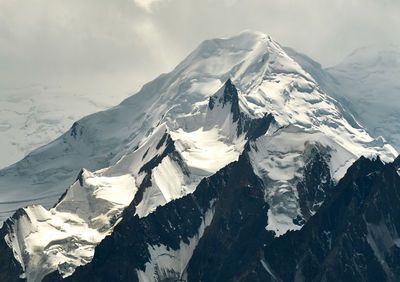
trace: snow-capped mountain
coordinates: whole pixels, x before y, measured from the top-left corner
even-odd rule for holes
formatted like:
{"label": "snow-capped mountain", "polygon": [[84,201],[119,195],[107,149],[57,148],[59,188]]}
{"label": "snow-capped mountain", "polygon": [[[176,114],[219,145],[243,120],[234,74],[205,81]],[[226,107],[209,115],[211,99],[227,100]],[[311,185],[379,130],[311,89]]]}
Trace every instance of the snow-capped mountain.
{"label": "snow-capped mountain", "polygon": [[[392,162],[398,152],[382,140],[374,140],[338,102],[324,93],[317,80],[266,34],[245,32],[231,38],[205,41],[170,73],[162,75],[116,107],[87,117],[75,123],[69,131],[53,142],[33,152],[20,162],[0,172],[3,219],[14,209],[32,202],[38,205],[21,208],[3,224],[0,248],[6,262],[0,270],[0,276],[12,281],[22,278],[31,281],[67,279],[74,281],[138,281],[159,281],[167,279],[211,280],[228,281],[246,269],[229,272],[229,261],[238,257],[237,247],[247,251],[242,258],[265,268],[258,258],[259,247],[292,230],[300,230],[319,209],[332,189],[359,156],[374,157],[378,155],[385,162]],[[214,263],[205,256],[214,244],[226,247],[226,253],[215,252]],[[221,260],[225,263],[223,268],[209,271]],[[256,239],[250,245],[246,239],[253,231]],[[65,190],[56,205],[48,209]],[[215,270],[219,276],[212,276]]]}

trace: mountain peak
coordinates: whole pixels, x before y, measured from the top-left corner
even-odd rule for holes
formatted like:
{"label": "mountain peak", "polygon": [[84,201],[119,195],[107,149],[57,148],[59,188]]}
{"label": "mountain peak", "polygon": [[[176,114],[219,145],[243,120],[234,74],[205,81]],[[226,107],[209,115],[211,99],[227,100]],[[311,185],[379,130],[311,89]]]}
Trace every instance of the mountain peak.
{"label": "mountain peak", "polygon": [[[68,185],[74,183],[56,206],[49,211],[40,206],[26,208],[27,216],[17,222],[7,238],[7,245],[16,250],[33,250],[27,257],[28,266],[24,271],[30,281],[56,270],[65,277],[71,274],[77,266],[92,259],[95,247],[123,219],[141,224],[171,206],[171,202],[185,203],[196,191],[200,195],[205,208],[194,214],[193,223],[198,223],[190,237],[210,224],[213,213],[210,209],[210,222],[201,223],[200,215],[208,218],[204,212],[214,205],[210,201],[219,197],[202,194],[201,187],[217,174],[217,182],[225,182],[224,169],[239,163],[238,171],[244,166],[253,180],[257,175],[257,194],[264,217],[259,230],[280,236],[290,230],[297,230],[320,206],[332,183],[340,179],[354,160],[360,156],[382,154],[385,159],[393,159],[393,152],[383,143],[375,142],[363,128],[356,128],[346,119],[346,115],[333,99],[327,96],[312,77],[273,40],[261,33],[245,32],[231,38],[207,40],[171,72],[163,75],[143,87],[141,91],[116,107],[82,119],[68,132],[50,144],[33,153],[25,160],[6,171],[8,178],[0,178],[0,187],[10,187],[3,197],[12,199],[19,192],[19,198],[46,200],[47,207],[50,201],[45,195],[63,192]],[[187,262],[179,261],[180,253],[170,254],[168,242],[164,251],[151,242],[143,241],[145,247],[158,258],[178,258],[177,264],[166,266],[167,273],[183,273]],[[253,198],[253,190],[249,188],[247,179],[242,179],[237,191]],[[88,256],[81,252],[80,244],[70,247],[67,243],[75,240],[82,244],[91,243]],[[144,264],[149,261],[149,277],[159,270],[147,255],[140,258]],[[60,173],[76,175],[82,167],[86,167],[76,182]],[[52,252],[54,243],[66,257],[54,260],[58,253]],[[50,236],[37,240],[50,229],[58,233],[59,237]],[[189,259],[197,241],[192,242],[184,256]],[[174,237],[176,242],[173,251],[189,242],[180,243],[180,237]],[[185,216],[197,208],[186,210],[184,206],[181,210]],[[246,156],[250,162],[242,163],[239,156]],[[159,220],[162,225],[170,223],[166,217]],[[47,270],[41,266],[41,261],[46,261]],[[136,256],[147,253],[135,250]],[[95,234],[91,241],[85,235]],[[299,182],[304,187],[299,195]],[[323,192],[314,194],[315,187]],[[24,227],[21,234],[19,227],[20,222]],[[71,258],[70,253],[76,251],[76,256]],[[156,223],[156,229],[165,227]],[[323,173],[319,173],[318,167],[322,167]]]}
{"label": "mountain peak", "polygon": [[231,111],[233,115],[233,122],[236,122],[239,118],[240,114],[239,103],[239,98],[237,90],[235,86],[232,82],[230,78],[225,82],[225,83],[221,90],[209,98],[209,110],[213,110],[216,103],[221,104],[222,108],[226,106],[225,105],[229,103],[231,106]]}
{"label": "mountain peak", "polygon": [[234,49],[246,49],[250,50],[257,44],[261,42],[273,41],[271,37],[264,33],[256,31],[249,30],[245,30],[238,34],[233,36],[228,37],[216,38],[206,40],[201,43],[198,49],[205,51],[207,50],[210,51],[215,48]]}

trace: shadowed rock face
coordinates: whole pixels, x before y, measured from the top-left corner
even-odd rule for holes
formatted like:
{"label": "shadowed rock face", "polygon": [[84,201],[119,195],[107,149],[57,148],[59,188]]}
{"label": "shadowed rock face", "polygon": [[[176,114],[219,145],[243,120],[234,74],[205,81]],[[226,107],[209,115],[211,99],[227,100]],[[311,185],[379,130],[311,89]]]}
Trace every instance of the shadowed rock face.
{"label": "shadowed rock face", "polygon": [[[211,222],[200,241],[198,246],[188,267],[187,273],[170,273],[155,278],[160,280],[167,279],[178,279],[187,274],[190,280],[215,278],[215,280],[232,278],[247,272],[244,263],[250,263],[258,257],[261,243],[267,239],[272,240],[273,236],[271,232],[266,231],[268,205],[264,202],[262,183],[253,172],[246,153],[240,157],[239,161],[232,163],[209,178],[204,179],[193,194],[169,203],[148,216],[141,219],[134,215],[134,205],[125,210],[123,219],[115,229],[112,235],[107,237],[96,249],[96,254],[93,260],[89,265],[78,268],[74,275],[65,280],[72,281],[138,281],[136,269],[144,271],[146,262],[150,260],[149,246],[165,245],[172,250],[178,250],[181,242],[188,243],[190,238],[196,236],[207,211],[212,209],[214,214]],[[226,261],[225,265],[217,268],[216,261]],[[55,273],[45,279],[50,280],[56,278]],[[253,240],[247,239],[253,236]]]}
{"label": "shadowed rock face", "polygon": [[232,114],[232,120],[235,124],[237,121],[237,136],[239,136],[243,133],[245,133],[247,140],[254,140],[261,136],[267,132],[271,124],[276,123],[275,119],[272,114],[266,112],[262,118],[257,118],[253,119],[248,116],[240,111],[239,104],[239,100],[238,91],[236,87],[229,78],[224,85],[222,94],[218,92],[209,98],[208,106],[210,110],[213,110],[215,106],[219,104],[223,107],[227,106],[230,107],[230,111]]}
{"label": "shadowed rock face", "polygon": [[19,277],[23,272],[22,268],[19,262],[16,260],[12,251],[6,242],[5,237],[8,233],[9,227],[12,223],[13,220],[17,220],[22,214],[24,210],[18,210],[13,216],[5,222],[3,226],[0,230],[0,281],[8,281],[12,282],[17,281],[25,281]]}
{"label": "shadowed rock face", "polygon": [[400,245],[398,240],[400,232],[400,177],[397,173],[396,163],[384,165],[380,160],[370,160],[362,157],[349,169],[346,175],[333,190],[315,216],[312,217],[300,231],[287,233],[267,246],[264,251],[266,259],[272,269],[282,281],[400,281]]}
{"label": "shadowed rock face", "polygon": [[[299,218],[299,224],[305,224],[302,230],[288,233],[276,239],[272,231],[267,231],[269,207],[264,198],[265,184],[254,174],[246,149],[237,162],[231,163],[212,176],[204,179],[198,186],[194,193],[168,203],[142,219],[135,215],[137,199],[124,211],[122,221],[117,225],[112,234],[104,239],[97,248],[92,262],[77,269],[73,275],[64,279],[68,281],[139,281],[139,272],[146,272],[149,265],[155,265],[152,277],[155,281],[246,281],[396,281],[400,276],[400,195],[399,157],[391,164],[384,165],[380,160],[359,159],[348,171],[345,177],[334,187],[329,168],[330,155],[328,149],[316,144],[309,146],[304,153],[305,163],[302,180],[297,185],[301,212],[304,218]],[[197,240],[186,260],[181,261],[184,265],[184,269],[164,269],[154,262],[153,250],[163,246],[173,254],[182,250],[182,244],[191,245],[193,237]],[[0,277],[6,281],[20,281],[21,268],[14,258],[4,239],[0,243],[2,250]],[[270,114],[260,119],[247,121],[247,140],[254,140],[265,133],[274,119]],[[166,133],[158,145],[167,144],[165,152],[145,165],[142,170],[149,173],[165,154],[175,153],[173,141]],[[43,281],[62,281],[57,271],[46,276]],[[208,223],[204,223],[209,212],[213,215]],[[0,232],[5,233],[7,222]],[[144,190],[148,179],[142,182]]]}
{"label": "shadowed rock face", "polygon": [[[144,218],[135,217],[135,201],[124,211],[123,218],[111,235],[105,238],[97,248],[92,262],[79,268],[67,281],[139,281],[138,271],[145,272],[150,262],[154,264],[151,249],[163,246],[172,252],[181,250],[183,244],[190,244],[193,237],[198,238],[193,251],[188,257],[184,270],[155,268],[153,275],[154,281],[175,281],[182,279],[189,281],[397,281],[400,276],[400,176],[398,172],[400,165],[400,157],[390,164],[383,164],[380,159],[370,160],[362,157],[351,166],[343,179],[334,188],[327,163],[330,156],[322,146],[311,146],[307,149],[303,180],[297,184],[302,213],[306,222],[301,231],[291,231],[276,239],[273,232],[264,230],[269,221],[267,215],[269,207],[264,198],[264,184],[254,173],[246,151],[237,160],[201,182],[194,193],[169,203]],[[0,246],[4,255],[0,258],[2,281],[20,281],[19,276],[22,271],[5,242],[1,239]],[[45,277],[43,281],[58,281],[62,279],[56,271]],[[212,218],[200,235],[199,231],[210,211],[212,211]]]}
{"label": "shadowed rock face", "polygon": [[[265,230],[268,220],[267,212],[269,207],[264,201],[262,185],[246,162],[245,157],[242,157],[237,164],[237,171],[231,171],[238,176],[230,175],[227,179],[230,191],[222,196],[224,198],[219,201],[215,207],[215,213],[211,225],[207,228],[196,249],[190,261],[187,271],[187,279],[190,281],[228,281],[238,279],[248,276],[249,264],[260,261],[259,250],[263,243],[273,240],[273,233]],[[261,273],[262,277],[266,273]]]}
{"label": "shadowed rock face", "polygon": [[231,105],[231,111],[233,115],[233,122],[236,122],[239,118],[241,114],[241,112],[239,106],[239,99],[237,90],[235,86],[229,78],[225,83],[223,92],[221,96],[219,97],[216,95],[210,97],[209,100],[209,107],[212,111],[216,102],[220,103],[223,107],[228,104],[230,107]]}
{"label": "shadowed rock face", "polygon": [[[183,273],[161,272],[155,281],[175,281],[182,279],[189,281],[398,281],[400,273],[400,194],[399,158],[393,163],[384,165],[379,159],[371,160],[362,157],[350,167],[346,175],[335,187],[325,191],[325,202],[308,221],[300,231],[291,231],[278,238],[273,238],[273,233],[266,231],[268,205],[264,202],[262,183],[253,172],[245,152],[237,162],[232,163],[213,176],[202,181],[194,193],[161,207],[147,217],[140,219],[134,215],[134,205],[127,209],[121,222],[110,235],[97,247],[95,257],[89,265],[79,268],[67,281],[138,281],[136,269],[144,271],[151,258],[148,246],[164,245],[173,250],[179,250],[181,242],[188,243],[191,237],[196,236],[207,210],[213,210],[213,217],[200,239]],[[298,185],[311,186],[319,174],[313,176],[313,172],[325,172],[322,152],[313,147],[310,153],[310,161],[307,169],[309,177]],[[57,275],[53,272],[44,281],[56,281]],[[303,198],[312,200],[320,199],[314,193]]]}
{"label": "shadowed rock face", "polygon": [[297,189],[299,196],[299,201],[302,214],[304,219],[301,223],[308,221],[311,216],[317,211],[324,201],[327,194],[334,185],[330,172],[329,164],[330,155],[328,149],[318,145],[312,145],[307,148],[305,155],[305,164],[302,181],[297,184]]}

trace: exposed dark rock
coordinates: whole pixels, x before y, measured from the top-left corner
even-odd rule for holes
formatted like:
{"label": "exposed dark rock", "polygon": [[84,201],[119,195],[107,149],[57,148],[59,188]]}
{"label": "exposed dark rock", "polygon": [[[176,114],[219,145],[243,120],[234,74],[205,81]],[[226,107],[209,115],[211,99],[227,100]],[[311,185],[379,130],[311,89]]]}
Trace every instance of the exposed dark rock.
{"label": "exposed dark rock", "polygon": [[315,213],[325,200],[327,192],[335,185],[331,178],[329,165],[331,157],[329,153],[329,148],[325,148],[318,144],[306,148],[305,157],[305,163],[303,175],[303,180],[297,184],[297,189],[299,196],[299,201],[302,214],[306,222]]}
{"label": "exposed dark rock", "polygon": [[213,110],[214,108],[216,98],[214,96],[210,96],[209,101],[209,102],[208,106],[210,110]]}
{"label": "exposed dark rock", "polygon": [[268,130],[271,124],[275,122],[275,120],[272,114],[265,114],[262,118],[258,119],[253,119],[248,122],[247,121],[244,129],[247,133],[246,134],[246,138],[250,140],[255,140],[259,137],[265,134]]}
{"label": "exposed dark rock", "polygon": [[78,137],[82,135],[83,133],[83,128],[78,122],[74,122],[74,123],[71,128],[70,131],[70,136],[71,136],[76,139]]}
{"label": "exposed dark rock", "polygon": [[400,233],[400,179],[393,164],[384,165],[379,159],[371,160],[362,157],[350,167],[346,175],[331,192],[322,206],[300,231],[287,233],[270,244],[265,249],[264,254],[273,271],[284,281],[400,281],[400,246],[393,241]]}
{"label": "exposed dark rock", "polygon": [[239,103],[239,99],[238,92],[235,86],[229,78],[225,83],[222,95],[219,92],[209,98],[209,103],[208,105],[210,110],[213,110],[217,102],[223,107],[227,106],[231,106],[231,110],[233,118],[233,122],[237,123],[237,136],[239,136],[245,132],[247,139],[254,140],[259,137],[266,133],[271,123],[275,122],[274,117],[270,114],[265,114],[262,118],[256,119],[252,119],[242,112],[240,110]]}
{"label": "exposed dark rock", "polygon": [[76,179],[77,182],[79,180],[80,185],[82,188],[83,184],[83,177],[84,169],[81,169]]}
{"label": "exposed dark rock", "polygon": [[145,160],[143,159],[147,156],[149,149],[150,148],[148,148],[142,157],[142,160]]}
{"label": "exposed dark rock", "polygon": [[157,150],[161,148],[161,147],[168,138],[168,142],[171,142],[171,138],[169,134],[166,131],[164,134],[157,145],[156,144],[156,148]]}
{"label": "exposed dark rock", "polygon": [[166,143],[164,151],[162,153],[155,156],[148,162],[141,167],[139,171],[139,173],[144,172],[151,173],[151,170],[160,164],[162,161],[167,155],[176,151],[174,142],[169,134],[165,133],[167,134],[164,134],[157,146],[159,150],[163,143]]}
{"label": "exposed dark rock", "polygon": [[393,163],[396,168],[400,168],[400,154],[395,160]]}
{"label": "exposed dark rock", "polygon": [[[151,173],[146,173],[146,174],[141,184],[139,185],[138,190],[133,200],[133,205],[130,205],[129,208],[134,208],[142,201],[144,193],[147,190],[145,189],[152,186],[151,175]],[[134,214],[134,211],[133,212]]]}
{"label": "exposed dark rock", "polygon": [[163,144],[165,143],[165,148],[162,152],[161,154],[158,154],[140,168],[139,173],[144,172],[151,174],[152,169],[153,169],[160,164],[165,157],[168,156],[179,164],[184,174],[189,175],[189,170],[186,165],[179,153],[176,150],[174,141],[168,133],[165,133],[159,142],[156,149],[160,149]]}
{"label": "exposed dark rock", "polygon": [[[264,135],[275,121],[271,114],[265,114],[262,118],[252,120],[240,111],[238,93],[230,78],[225,84],[222,94],[210,96],[209,107],[212,111],[217,105],[230,106],[233,118],[237,125],[237,135],[245,134],[247,140],[246,149],[237,162],[231,163],[212,176],[202,180],[194,193],[159,207],[154,212],[143,218],[135,216],[136,206],[140,203],[147,188],[152,186],[152,170],[168,156],[180,165],[184,174],[190,174],[169,133],[165,132],[155,147],[160,152],[140,168],[139,172],[146,174],[133,201],[123,212],[122,219],[111,235],[107,236],[96,248],[95,255],[91,263],[77,268],[76,272],[65,281],[138,281],[137,270],[146,270],[146,263],[151,261],[149,246],[163,245],[172,250],[178,250],[182,242],[188,244],[193,237],[197,235],[207,213],[213,209],[212,220],[199,241],[183,274],[173,269],[162,269],[155,265],[155,277],[157,281],[291,281],[400,281],[400,177],[398,171],[400,164],[400,156],[391,164],[383,164],[380,159],[372,160],[361,158],[350,167],[345,177],[334,187],[329,168],[330,158],[329,149],[319,145],[313,145],[306,148],[303,178],[297,185],[301,214],[293,223],[305,226],[299,231],[291,231],[278,238],[274,238],[274,233],[265,229],[268,224],[268,206],[264,198],[265,186],[254,173],[247,154],[249,143]],[[19,277],[23,271],[4,239],[12,226],[13,221],[25,213],[20,209],[0,230],[0,281],[24,281]],[[46,276],[43,281],[60,281],[64,279],[55,271]],[[75,139],[83,130],[77,122],[71,129],[71,134]],[[83,186],[83,169],[76,179]],[[141,158],[145,159],[148,149]]]}
{"label": "exposed dark rock", "polygon": [[[152,174],[152,170],[160,164],[164,158],[168,156],[178,164],[182,170],[183,174],[189,176],[190,172],[186,164],[183,160],[180,154],[176,151],[174,142],[169,134],[165,133],[162,137],[158,143],[156,148],[160,149],[164,143],[165,144],[165,148],[163,152],[153,157],[150,161],[145,164],[140,168],[139,173],[143,172],[146,174],[141,184],[139,185],[138,190],[131,205],[127,209],[135,212],[135,207],[142,201],[145,190],[153,185],[151,180]],[[148,151],[144,154],[146,155]]]}
{"label": "exposed dark rock", "polygon": [[[84,169],[81,169],[75,181],[79,181],[80,186],[83,187],[83,177]],[[61,202],[64,199],[68,192],[69,188],[64,191],[64,192],[60,197],[57,202],[53,205],[53,208],[57,206],[57,204]]]}
{"label": "exposed dark rock", "polygon": [[[255,261],[253,250],[260,250],[260,241],[267,233],[264,228],[267,219],[266,215],[268,207],[264,202],[261,182],[254,174],[247,155],[243,155],[237,162],[232,163],[212,176],[203,180],[199,185],[194,193],[177,200],[173,201],[162,207],[158,207],[156,211],[142,219],[125,212],[122,220],[115,229],[112,235],[105,238],[96,249],[95,257],[91,263],[83,267],[79,267],[73,276],[66,280],[71,281],[137,281],[136,269],[145,270],[145,263],[150,260],[148,246],[162,244],[174,250],[178,249],[181,241],[188,243],[190,238],[196,235],[206,211],[210,210],[213,199],[215,214],[210,226],[206,230],[204,241],[199,242],[202,246],[225,228],[229,228],[242,234],[226,232],[226,237],[218,237],[225,246],[230,245],[232,249],[228,252],[221,246],[214,249],[215,254],[214,259],[218,255],[228,260],[228,253],[237,258],[244,256],[230,267],[226,266],[209,273],[218,273],[223,277],[234,268],[238,269],[232,276],[242,274],[245,269],[239,266],[246,262]],[[197,253],[195,259],[203,262],[196,266],[202,269],[212,266],[206,261],[202,259],[201,253]],[[175,278],[176,273],[169,277],[160,277],[160,280]],[[250,235],[254,237],[254,241],[244,239]],[[232,240],[232,244],[228,243]]]}
{"label": "exposed dark rock", "polygon": [[238,93],[236,88],[232,83],[231,79],[228,79],[225,84],[223,92],[221,96],[218,96],[219,93],[218,93],[214,95],[209,98],[209,109],[213,110],[215,105],[216,101],[223,106],[224,108],[227,104],[231,106],[231,111],[233,114],[233,122],[236,122],[239,118],[241,114],[239,106],[239,100]]}
{"label": "exposed dark rock", "polygon": [[207,228],[196,249],[190,261],[188,268],[188,281],[250,281],[265,280],[266,274],[265,269],[258,273],[252,271],[253,267],[260,265],[260,252],[264,243],[270,242],[273,238],[273,233],[265,230],[265,227],[268,223],[268,205],[264,200],[264,194],[261,181],[254,175],[250,178],[243,178],[243,174],[248,175],[252,175],[251,167],[242,167],[239,172],[241,175],[235,177],[232,175],[228,183],[232,185],[230,193],[224,194],[224,199],[219,200],[215,208],[215,214],[211,225]]}
{"label": "exposed dark rock", "polygon": [[0,230],[0,281],[19,282],[27,280],[19,278],[23,271],[23,270],[20,264],[15,258],[12,250],[10,249],[5,240],[5,236],[9,233],[12,227],[14,221],[18,220],[21,216],[25,215],[24,209],[18,209],[12,217],[5,222]]}
{"label": "exposed dark rock", "polygon": [[239,103],[239,99],[237,90],[234,84],[233,85],[231,79],[228,79],[225,85],[223,96],[221,97],[219,102],[223,104],[224,105],[228,103],[228,101],[231,105],[231,110],[233,114],[233,122],[235,122],[239,119],[241,112],[240,113]]}
{"label": "exposed dark rock", "polygon": [[63,278],[62,277],[59,273],[58,271],[53,271],[42,279],[42,282],[51,282],[62,281]]}
{"label": "exposed dark rock", "polygon": [[65,190],[63,194],[62,194],[58,200],[52,207],[53,208],[55,208],[58,204],[59,203],[64,199],[67,194],[67,193],[69,189],[69,188]]}

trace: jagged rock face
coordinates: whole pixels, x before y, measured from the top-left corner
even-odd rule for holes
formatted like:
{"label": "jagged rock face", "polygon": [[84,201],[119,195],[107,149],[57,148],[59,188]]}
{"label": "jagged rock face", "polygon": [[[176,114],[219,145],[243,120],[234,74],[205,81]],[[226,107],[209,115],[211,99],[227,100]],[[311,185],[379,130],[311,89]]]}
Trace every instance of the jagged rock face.
{"label": "jagged rock face", "polygon": [[[240,274],[244,270],[243,263],[254,256],[253,250],[259,248],[260,240],[247,240],[250,234],[255,235],[260,239],[273,238],[272,234],[267,232],[264,227],[266,223],[268,206],[264,201],[262,183],[254,173],[247,156],[243,154],[238,162],[234,162],[218,172],[213,176],[202,181],[194,193],[157,209],[153,214],[141,219],[134,215],[134,205],[125,210],[123,221],[114,229],[113,234],[105,239],[96,249],[96,256],[90,264],[77,270],[67,281],[136,281],[141,277],[136,270],[149,274],[147,264],[153,259],[158,260],[151,253],[152,247],[163,246],[170,251],[170,256],[179,250],[184,251],[183,245],[190,244],[191,239],[197,237],[197,247],[188,267],[186,267],[191,255],[186,262],[180,261],[183,266],[160,263],[148,279],[158,281],[175,281],[187,275],[190,282],[201,278],[208,282],[210,277],[215,281]],[[208,227],[199,234],[199,230],[205,220]],[[219,263],[224,257],[227,264],[223,267],[218,267]],[[233,273],[232,269],[242,266],[239,272]],[[234,264],[228,262],[227,258],[235,260]],[[210,215],[205,215],[211,211],[211,218],[207,219]],[[204,253],[208,256],[205,261]],[[166,266],[171,268],[162,268]]]}
{"label": "jagged rock face", "polygon": [[378,159],[373,161],[361,157],[349,170],[345,176],[327,197],[326,201],[316,214],[306,224],[302,230],[295,232],[289,232],[268,245],[264,251],[265,257],[275,276],[284,281],[398,281],[400,277],[400,208],[400,177],[397,173],[395,163],[385,165]]}
{"label": "jagged rock face", "polygon": [[231,111],[233,115],[233,122],[235,122],[239,119],[240,113],[239,104],[239,100],[237,90],[235,86],[232,83],[231,79],[228,79],[225,85],[222,96],[221,97],[211,96],[209,100],[209,107],[211,110],[213,109],[215,104],[215,100],[218,99],[218,101],[222,106],[223,107],[227,104],[231,107]]}
{"label": "jagged rock face", "polygon": [[[11,221],[12,220],[8,219],[0,230],[0,238],[2,238],[0,241],[0,281],[11,281],[9,282],[24,281],[18,277],[23,271],[19,262],[15,258],[12,249],[8,245],[4,239],[6,237],[10,227]],[[17,219],[19,215],[18,213],[13,215],[13,218]]]}
{"label": "jagged rock face", "polygon": [[324,201],[326,197],[326,195],[334,185],[334,183],[331,177],[329,165],[330,157],[329,151],[328,149],[318,145],[307,147],[306,157],[302,181],[297,184],[297,190],[299,194],[299,199],[301,211],[306,222],[317,211]]}
{"label": "jagged rock face", "polygon": [[[146,218],[139,219],[134,213],[133,205],[125,211],[124,218],[112,235],[108,237],[97,247],[95,258],[88,266],[80,267],[68,281],[130,281],[143,281],[143,273],[149,274],[148,269],[152,269],[150,281],[177,281],[181,279],[190,281],[396,281],[400,276],[400,209],[400,179],[397,162],[385,165],[379,160],[359,159],[349,170],[344,178],[333,188],[325,191],[326,200],[300,231],[291,231],[276,239],[274,233],[265,229],[268,219],[267,215],[269,207],[264,200],[263,183],[253,172],[246,152],[238,161],[229,165],[210,178],[203,180],[193,194],[160,207]],[[316,162],[309,166],[311,170],[322,165],[320,152],[314,151],[312,155]],[[178,252],[186,245],[191,245],[190,256],[185,256]],[[210,209],[213,213],[204,230],[199,231]],[[187,259],[181,266],[171,262],[173,256]],[[151,251],[162,245],[164,253]],[[170,256],[169,262],[161,261],[161,256]],[[303,182],[313,184],[312,179]],[[197,238],[193,246],[192,238]]]}
{"label": "jagged rock face", "polygon": [[232,281],[248,275],[248,265],[259,261],[259,249],[264,243],[273,240],[273,233],[265,230],[268,220],[267,214],[269,206],[264,200],[264,194],[262,182],[254,174],[245,154],[237,164],[237,169],[233,171],[231,176],[227,175],[226,185],[232,189],[226,194],[221,195],[222,199],[215,206],[213,219],[209,227],[208,226],[198,244],[188,265],[186,277],[188,281]]}

